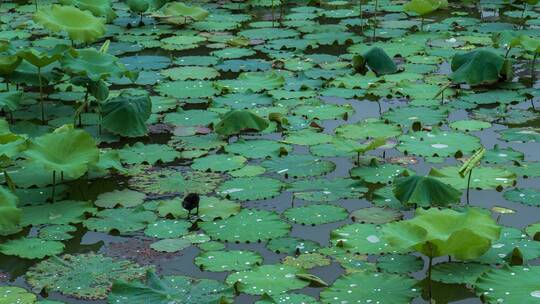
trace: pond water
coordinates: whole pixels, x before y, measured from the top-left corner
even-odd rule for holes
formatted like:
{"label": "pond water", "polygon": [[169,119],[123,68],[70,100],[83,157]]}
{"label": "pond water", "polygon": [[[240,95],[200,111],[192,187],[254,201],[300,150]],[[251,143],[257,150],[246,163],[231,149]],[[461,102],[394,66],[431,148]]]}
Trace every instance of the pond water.
{"label": "pond water", "polygon": [[[362,19],[356,1],[330,1],[319,6],[308,6],[306,1],[289,1],[272,9],[272,1],[260,0],[231,3],[227,1],[191,3],[209,11],[208,19],[175,26],[147,12],[139,25],[139,16],[132,16],[124,3],[112,2],[118,17],[109,24],[104,38],[92,45],[99,48],[106,39],[111,39],[110,52],[118,56],[128,69],[140,70],[139,81],[133,84],[124,79],[109,78],[111,97],[124,89],[149,92],[154,103],[147,136],[123,139],[105,130],[98,136],[93,110],[83,113],[84,128],[101,140],[100,147],[119,150],[124,173],[111,170],[110,174],[91,173],[75,180],[66,179],[57,189],[57,200],[95,201],[113,192],[111,209],[141,209],[158,216],[138,229],[121,233],[114,226],[125,220],[114,214],[110,231],[87,224],[100,215],[85,214],[83,219],[71,221],[70,239],[63,240],[63,254],[99,253],[120,260],[129,260],[144,266],[154,265],[158,276],[180,275],[223,282],[236,271],[204,271],[194,261],[206,251],[237,250],[259,253],[263,265],[278,264],[296,252],[279,253],[268,247],[268,239],[291,237],[314,242],[324,262],[306,270],[330,285],[348,273],[377,271],[416,281],[411,303],[429,303],[429,285],[434,303],[482,303],[474,284],[427,282],[427,257],[415,251],[408,254],[423,259],[381,263],[391,252],[374,252],[366,241],[350,240],[367,245],[339,252],[335,230],[355,224],[353,212],[374,206],[393,208],[398,216],[387,221],[414,218],[414,206],[402,207],[392,193],[394,174],[381,166],[392,164],[417,175],[429,175],[433,168],[459,168],[464,160],[483,145],[489,152],[473,171],[469,205],[485,209],[502,226],[524,230],[540,220],[540,194],[522,201],[507,194],[517,188],[540,192],[540,117],[533,107],[538,104],[540,82],[530,76],[532,55],[518,46],[507,53],[515,74],[507,81],[483,86],[453,85],[446,90],[443,103],[437,93],[449,80],[453,55],[483,48],[502,58],[507,50],[492,46],[491,34],[507,31],[540,39],[540,6],[527,6],[522,22],[522,4],[492,0],[469,4],[451,2],[450,7],[428,14],[420,31],[420,18],[404,14],[401,1],[362,2]],[[267,221],[267,214],[237,231],[240,242],[223,242],[210,226],[208,218],[193,222],[176,239],[191,239],[190,244],[174,252],[160,252],[149,247],[159,240],[143,230],[176,212],[179,222],[187,223],[180,207],[182,197],[190,191],[217,198],[215,204],[236,202],[242,209],[214,211],[230,219],[247,210],[265,210],[279,215],[259,233],[271,236],[261,241],[243,242],[250,229],[257,230],[256,223]],[[83,98],[81,87],[65,92],[69,79],[63,79],[46,87],[48,127],[39,126],[38,87],[21,84],[29,97],[13,114],[12,131],[35,138],[73,120],[77,98]],[[38,300],[54,300],[66,303],[107,303],[107,298],[86,299],[29,284],[27,272],[44,260],[0,254],[0,286],[18,286],[36,293]],[[2,38],[10,37],[15,48],[46,47],[63,39],[44,41],[48,32],[32,24],[33,5],[0,4]],[[290,121],[281,128],[274,123],[260,134],[251,133],[230,137],[227,143],[207,138],[215,133],[211,129],[228,110],[247,108],[264,117],[277,112]],[[51,185],[40,181],[52,171],[33,167],[31,174],[24,166],[23,155],[6,171],[13,175],[22,210],[46,203],[46,195],[30,195],[31,191],[51,192]],[[373,45],[382,48],[393,60],[401,72],[387,75],[356,74],[351,66],[352,55],[366,53]],[[241,146],[229,153],[234,143],[264,139],[288,148],[288,156],[278,156],[278,152]],[[334,220],[316,222],[313,211],[294,208],[319,204],[335,206],[338,213]],[[4,243],[24,237],[40,237],[47,224],[27,225],[21,232],[1,239]],[[352,148],[382,135],[387,144],[361,155],[359,164]],[[288,293],[311,295],[314,304],[326,288],[301,283],[298,288],[285,288]],[[540,246],[536,240],[521,248],[530,267],[539,266]],[[128,189],[146,194],[144,201],[131,206],[122,200],[134,199],[112,191]],[[256,303],[262,296],[240,290],[233,303]],[[268,289],[297,278],[282,277],[257,283],[255,287]],[[352,188],[335,185],[336,178],[344,184],[356,179],[365,190],[351,196]],[[211,161],[206,155],[241,155],[240,161]],[[503,259],[471,261],[494,269],[507,262]],[[397,303],[404,298],[375,298],[370,302],[359,296],[363,303]],[[453,178],[440,179],[463,191],[460,206],[466,206],[465,190]],[[281,182],[277,191],[269,180],[256,181],[261,175]],[[149,147],[130,154],[129,148],[139,142]],[[213,220],[225,230],[233,225],[217,217]],[[178,191],[160,191],[160,187],[171,187],[171,182],[178,182]],[[322,183],[301,187],[298,182],[322,179]],[[399,284],[384,287],[389,294],[400,292]],[[434,258],[434,265],[448,263],[448,256]],[[275,232],[283,222],[290,226],[285,233]],[[493,207],[505,207],[510,214],[493,212]],[[244,182],[223,188],[224,183],[238,179]],[[292,220],[289,210],[299,210],[299,219]],[[378,236],[369,235],[367,242],[380,243]],[[167,161],[142,164],[144,160],[156,158]],[[199,174],[208,171],[219,172],[212,178]],[[339,303],[337,299],[323,297],[324,303]],[[234,192],[245,193],[241,187],[255,189],[237,197]],[[184,178],[166,180],[180,171]],[[181,184],[190,180],[200,190]],[[176,198],[167,210],[159,208]],[[298,154],[307,157],[282,161]],[[197,303],[185,299],[170,303]],[[396,127],[397,132],[390,131],[383,125]],[[361,125],[356,129],[346,129],[348,125]],[[483,123],[481,130],[468,131]],[[523,232],[523,241],[532,239]],[[183,71],[174,67],[194,67]],[[318,224],[298,224],[303,220]],[[455,158],[456,150],[465,157]],[[294,303],[282,298],[280,303]]]}

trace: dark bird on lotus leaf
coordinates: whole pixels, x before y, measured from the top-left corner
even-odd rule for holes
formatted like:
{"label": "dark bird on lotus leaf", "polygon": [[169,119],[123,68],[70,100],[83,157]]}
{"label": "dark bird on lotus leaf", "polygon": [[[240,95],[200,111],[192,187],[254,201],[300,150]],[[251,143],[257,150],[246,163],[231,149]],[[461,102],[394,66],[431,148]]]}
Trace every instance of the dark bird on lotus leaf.
{"label": "dark bird on lotus leaf", "polygon": [[190,219],[192,210],[196,208],[196,213],[194,214],[198,215],[199,211],[199,207],[200,197],[198,194],[194,193],[189,193],[184,199],[182,203],[182,207],[188,211],[188,219],[189,217]]}

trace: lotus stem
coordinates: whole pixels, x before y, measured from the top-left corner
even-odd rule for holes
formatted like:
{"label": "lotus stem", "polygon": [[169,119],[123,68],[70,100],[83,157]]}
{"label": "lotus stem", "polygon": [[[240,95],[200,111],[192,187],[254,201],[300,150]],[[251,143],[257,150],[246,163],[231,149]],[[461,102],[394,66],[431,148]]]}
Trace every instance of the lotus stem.
{"label": "lotus stem", "polygon": [[469,200],[470,196],[469,197],[470,191],[470,185],[472,174],[472,170],[473,172],[472,168],[469,172],[467,184],[466,201],[468,206],[470,202]]}
{"label": "lotus stem", "polygon": [[41,112],[42,124],[45,125],[45,121],[44,106],[43,91],[42,84],[41,67],[38,67],[38,72],[39,90],[40,94]]}
{"label": "lotus stem", "polygon": [[274,4],[274,0],[272,0],[271,5],[271,11],[272,23],[272,27],[274,27],[274,6],[275,8]]}
{"label": "lotus stem", "polygon": [[431,256],[429,256],[428,267],[428,273],[427,277],[428,281],[428,289],[429,303],[432,303],[432,279],[431,281],[432,275],[432,271],[433,257]]}
{"label": "lotus stem", "polygon": [[507,59],[508,56],[510,51],[511,51],[512,47],[511,46],[509,47],[508,48],[505,54],[504,58]]}
{"label": "lotus stem", "polygon": [[527,8],[527,4],[525,1],[523,4],[523,8],[520,19],[521,19],[522,23],[523,28],[525,25],[525,12]]}
{"label": "lotus stem", "polygon": [[[536,51],[535,53],[532,60],[531,65],[531,82],[530,87],[534,87],[535,81],[536,71],[535,70],[536,60],[538,56],[538,54]],[[534,104],[533,107],[534,109]]]}
{"label": "lotus stem", "polygon": [[53,204],[55,201],[55,195],[56,179],[56,172],[57,171],[53,170],[52,181],[52,194],[51,199]]}
{"label": "lotus stem", "polygon": [[360,25],[362,32],[363,30],[363,17],[362,4],[362,0],[360,0],[358,1],[359,9]]}
{"label": "lotus stem", "polygon": [[38,9],[38,0],[34,0],[35,8],[36,13]]}
{"label": "lotus stem", "polygon": [[420,29],[422,33],[423,31],[423,30],[425,18],[424,16],[421,16],[421,24]]}

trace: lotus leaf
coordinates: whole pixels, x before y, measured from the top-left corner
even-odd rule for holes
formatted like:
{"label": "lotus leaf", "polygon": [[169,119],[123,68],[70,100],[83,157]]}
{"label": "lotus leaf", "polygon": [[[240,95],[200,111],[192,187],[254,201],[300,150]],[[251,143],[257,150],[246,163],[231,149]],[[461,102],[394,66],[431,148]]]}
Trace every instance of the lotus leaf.
{"label": "lotus leaf", "polygon": [[424,266],[424,261],[420,258],[416,256],[410,255],[388,254],[382,256],[377,259],[377,267],[384,272],[390,273],[405,274],[417,272],[422,270]]}
{"label": "lotus leaf", "polygon": [[219,195],[235,200],[239,200],[243,201],[248,200],[253,200],[268,199],[273,197],[279,195],[283,186],[282,182],[278,180],[266,177],[251,177],[247,178],[236,178],[228,180],[221,184],[217,190]]}
{"label": "lotus leaf", "polygon": [[540,291],[538,281],[538,277],[540,273],[540,267],[536,266],[527,266],[529,267],[518,266],[510,267],[505,265],[502,269],[491,269],[480,276],[475,284],[475,288],[478,294],[483,298],[486,303],[498,303],[502,302],[513,303],[532,303],[538,300],[540,296]]}
{"label": "lotus leaf", "polygon": [[255,131],[258,132],[262,131],[268,127],[269,123],[266,119],[262,118],[248,110],[234,110],[229,112],[222,117],[221,121],[217,123],[214,127],[215,132],[223,136],[228,137],[232,135],[237,135],[243,132]]}
{"label": "lotus leaf", "polygon": [[15,255],[27,259],[41,259],[47,256],[51,256],[59,254],[63,251],[65,246],[61,242],[55,241],[49,241],[38,238],[21,238],[7,241],[0,245],[0,252],[5,255]]}
{"label": "lotus leaf", "polygon": [[396,251],[396,247],[391,246],[383,238],[383,234],[380,226],[369,224],[362,224],[356,223],[354,224],[346,225],[332,231],[330,238],[332,244],[339,249],[347,250],[347,252],[362,254],[372,254],[387,253]]}
{"label": "lotus leaf", "polygon": [[134,188],[146,193],[157,194],[186,194],[192,192],[200,194],[206,194],[212,192],[221,183],[222,179],[221,175],[214,173],[207,173],[195,171],[193,172],[182,172],[173,168],[164,168],[145,172],[145,174],[135,176],[129,180],[129,184]]}
{"label": "lotus leaf", "polygon": [[62,67],[72,74],[79,76],[85,76],[95,82],[112,77],[120,78],[124,76],[127,76],[134,80],[136,79],[136,75],[130,72],[121,64],[116,56],[105,53],[102,52],[93,48],[78,49],[74,54],[69,54],[61,60]]}
{"label": "lotus leaf", "polygon": [[[202,196],[200,199],[198,219],[205,221],[211,221],[217,219],[224,219],[236,214],[240,211],[240,204],[228,200],[211,197]],[[173,215],[176,218],[183,218],[187,217],[187,211],[181,207],[181,201],[176,199],[168,200],[160,202],[157,210],[161,216]]]}
{"label": "lotus leaf", "polygon": [[417,282],[413,279],[394,274],[364,272],[360,272],[343,276],[337,279],[332,286],[326,289],[321,292],[321,302],[327,304],[336,304],[346,302],[368,302],[372,301],[382,303],[408,303],[419,294],[418,290],[415,286]]}
{"label": "lotus leaf", "polygon": [[273,295],[280,294],[290,290],[305,288],[309,283],[294,277],[301,272],[300,268],[278,264],[274,264],[272,265],[266,265],[258,266],[250,270],[234,273],[228,276],[226,280],[226,284],[233,285],[235,289],[241,292],[254,295],[260,295],[264,294]]}
{"label": "lotus leaf", "polygon": [[39,235],[38,235],[40,239],[50,241],[59,241],[68,240],[74,237],[68,232],[73,232],[77,230],[76,226],[68,225],[50,225],[40,229]]}
{"label": "lotus leaf", "polygon": [[233,297],[233,292],[231,288],[215,280],[203,279],[198,280],[193,278],[182,276],[171,276],[159,277],[152,271],[147,271],[145,282],[139,281],[130,282],[126,280],[119,280],[115,281],[108,299],[109,303],[130,304],[142,304],[146,303],[163,304],[169,304],[175,302],[186,304],[213,303],[228,303]]}
{"label": "lotus leaf", "polygon": [[423,16],[428,14],[438,9],[443,9],[448,6],[448,2],[445,0],[412,0],[405,4],[404,7],[405,11],[413,12],[419,15]]}
{"label": "lotus leaf", "polygon": [[374,47],[362,55],[357,55],[353,57],[353,65],[355,70],[360,73],[365,74],[367,70],[366,66],[370,68],[377,76],[383,75],[396,73],[398,69],[396,65],[390,57],[386,54],[382,48]]}
{"label": "lotus leaf", "polygon": [[425,131],[420,131],[407,134],[399,137],[400,143],[397,148],[404,153],[427,157],[432,156],[445,157],[454,156],[459,157],[465,154],[470,154],[480,147],[480,141],[477,137],[458,132],[436,131],[427,132]]}
{"label": "lotus leaf", "polygon": [[403,216],[400,212],[393,209],[377,207],[370,207],[368,208],[364,208],[356,210],[351,214],[351,218],[356,222],[372,224],[383,224],[401,219]]}
{"label": "lotus leaf", "polygon": [[320,179],[302,180],[294,182],[289,186],[288,191],[294,192],[294,197],[304,200],[318,202],[335,201],[341,199],[353,199],[361,197],[368,189],[361,183],[351,179],[335,178],[337,179]]}
{"label": "lotus leaf", "polygon": [[67,254],[60,257],[53,256],[33,266],[26,274],[27,280],[30,285],[38,290],[44,289],[51,291],[59,292],[66,295],[86,299],[105,299],[115,280],[131,280],[143,277],[146,271],[150,267],[141,267],[137,264],[129,261],[116,261],[112,258],[94,254],[85,254],[71,255]]}
{"label": "lotus leaf", "polygon": [[216,240],[231,242],[252,242],[263,241],[274,238],[281,237],[287,234],[290,229],[290,225],[282,221],[276,213],[263,210],[258,210],[244,209],[239,213],[226,219],[212,222],[205,222],[200,224],[200,227],[211,237]]}
{"label": "lotus leaf", "polygon": [[64,5],[73,5],[77,7],[82,10],[87,10],[91,12],[94,16],[98,17],[102,17],[107,19],[107,21],[112,21],[117,16],[112,8],[112,4],[110,0],[60,0],[59,2]]}
{"label": "lotus leaf", "polygon": [[151,110],[151,101],[148,95],[133,96],[128,91],[127,93],[123,93],[118,97],[110,100],[102,106],[103,117],[102,124],[104,128],[113,133],[128,137],[137,137],[146,135],[147,133],[146,121],[150,118]]}
{"label": "lotus leaf", "polygon": [[394,189],[393,189],[395,197],[405,205],[412,205],[421,207],[440,206],[445,206],[452,204],[459,203],[462,192],[449,185],[442,182],[435,178],[427,176],[416,176],[397,178],[394,182]]}
{"label": "lotus leaf", "polygon": [[300,254],[298,257],[286,256],[282,263],[285,265],[293,266],[294,267],[304,269],[313,269],[311,268],[326,266],[330,264],[330,260],[323,255],[316,253],[306,253],[304,254]]}
{"label": "lotus leaf", "polygon": [[192,245],[192,243],[190,240],[183,238],[177,238],[173,239],[163,239],[151,244],[150,246],[153,250],[161,252],[172,253],[180,251]]}
{"label": "lotus leaf", "polygon": [[486,253],[475,260],[479,262],[489,264],[503,264],[507,263],[509,258],[511,258],[514,250],[517,249],[521,255],[524,261],[533,260],[540,257],[540,245],[538,242],[528,238],[526,234],[515,228],[503,227],[501,231],[500,238],[492,243],[492,245]]}
{"label": "lotus leaf", "polygon": [[432,270],[432,279],[436,281],[442,282],[448,284],[467,284],[474,285],[480,275],[491,268],[487,265],[475,263],[449,262],[447,263],[441,263],[434,266]]}
{"label": "lotus leaf", "polygon": [[181,2],[170,2],[165,4],[162,10],[166,17],[166,21],[175,24],[179,25],[184,24],[189,22],[187,21],[201,21],[207,18],[209,14],[208,11],[198,6],[189,6]]}
{"label": "lotus leaf", "polygon": [[[515,174],[501,168],[489,167],[480,167],[475,169],[472,175],[470,186],[471,188],[484,189],[500,189],[511,186],[515,183],[516,178]],[[443,167],[438,169],[432,168],[429,174],[429,176],[436,178],[444,183],[448,184],[457,189],[462,190],[467,189],[467,178],[462,178],[459,174],[459,167]]]}
{"label": "lotus leaf", "polygon": [[5,304],[13,303],[24,304],[32,304],[36,302],[37,296],[30,292],[29,292],[23,288],[12,286],[2,286],[0,289],[0,303]]}
{"label": "lotus leaf", "polygon": [[261,163],[263,167],[272,172],[283,175],[297,178],[298,177],[317,176],[329,173],[335,169],[335,165],[333,162],[319,159],[319,158],[307,155],[289,155],[284,157],[267,160]]}
{"label": "lotus leaf", "polygon": [[22,207],[23,211],[21,221],[21,226],[24,227],[31,225],[35,226],[45,224],[65,225],[72,223],[80,223],[86,218],[85,214],[93,214],[97,211],[90,202],[80,201],[62,201],[51,204],[45,204],[34,206]]}
{"label": "lotus leaf", "polygon": [[104,208],[113,208],[117,206],[128,207],[134,207],[139,205],[143,203],[146,196],[145,194],[140,192],[127,189],[122,190],[116,190],[100,194],[94,203],[96,206]]}
{"label": "lotus leaf", "polygon": [[199,266],[201,270],[218,272],[225,271],[240,271],[249,269],[262,263],[263,259],[258,253],[251,251],[231,250],[229,251],[209,251],[202,253],[195,258],[195,264]]}
{"label": "lotus leaf", "polygon": [[281,238],[273,239],[268,242],[267,247],[268,249],[277,253],[281,253],[291,255],[299,253],[310,253],[316,251],[320,246],[319,244],[313,241],[309,240],[304,240],[299,238],[289,237],[283,237]]}
{"label": "lotus leaf", "polygon": [[540,206],[540,190],[535,189],[531,188],[525,188],[521,189],[517,188],[504,193],[504,198],[510,201],[517,202],[528,205],[533,206]]}
{"label": "lotus leaf", "polygon": [[165,238],[176,238],[184,235],[188,233],[188,229],[193,225],[190,222],[186,221],[171,220],[165,219],[166,220],[161,220],[148,225],[144,232],[147,236],[164,239]]}
{"label": "lotus leaf", "polygon": [[288,209],[284,212],[284,216],[291,221],[305,225],[316,225],[323,224],[340,221],[346,219],[349,213],[343,208],[338,206],[325,204],[326,205],[318,204],[309,205]]}
{"label": "lotus leaf", "polygon": [[276,141],[266,140],[246,140],[240,139],[240,140],[225,146],[225,151],[236,154],[241,155],[247,158],[257,158],[278,157],[280,152],[282,148],[289,152],[293,149],[288,145],[280,143]]}
{"label": "lotus leaf", "polygon": [[195,160],[192,165],[193,169],[201,171],[220,172],[226,172],[236,170],[241,168],[245,165],[246,159],[242,156],[237,156],[226,154],[216,154],[214,155],[206,156]]}
{"label": "lotus leaf", "polygon": [[34,16],[34,21],[42,25],[53,32],[63,32],[67,33],[70,39],[87,43],[91,43],[102,37],[106,31],[104,20],[94,17],[90,12],[81,10],[75,7],[71,6],[52,5],[47,7],[41,7]]}
{"label": "lotus leaf", "polygon": [[314,304],[318,303],[316,299],[312,297],[302,294],[289,293],[285,294],[275,295],[271,296],[267,295],[263,295],[259,301],[255,302],[255,304],[278,304],[276,303],[283,304]]}
{"label": "lotus leaf", "polygon": [[385,239],[393,246],[407,250],[416,250],[430,257],[450,255],[462,260],[478,258],[490,248],[492,242],[496,241],[499,236],[501,229],[490,216],[481,210],[472,208],[462,213],[448,209],[439,210],[434,208],[425,210],[417,209],[415,218],[409,220],[386,224],[383,229]]}
{"label": "lotus leaf", "polygon": [[501,79],[511,79],[512,75],[512,66],[508,60],[496,54],[486,50],[476,50],[463,54],[456,54],[452,60],[451,66],[453,73],[451,76],[453,82],[458,83],[466,83],[470,85],[475,85],[495,83]]}
{"label": "lotus leaf", "polygon": [[6,235],[18,232],[21,220],[22,210],[17,207],[19,200],[17,196],[8,189],[4,187],[0,187],[0,235]]}
{"label": "lotus leaf", "polygon": [[90,134],[85,131],[74,129],[68,126],[56,129],[54,132],[36,138],[29,143],[28,148],[24,153],[31,159],[36,162],[43,164],[48,169],[61,173],[70,178],[77,178],[83,175],[87,172],[89,166],[97,163],[99,159],[99,151],[93,138]]}
{"label": "lotus leaf", "polygon": [[177,151],[170,147],[165,145],[154,144],[150,144],[146,145],[141,142],[137,142],[131,146],[127,145],[122,148],[119,152],[119,156],[124,163],[132,164],[136,164],[145,163],[152,165],[158,162],[170,162],[176,159],[180,155]]}
{"label": "lotus leaf", "polygon": [[91,230],[109,233],[111,230],[115,230],[122,234],[138,231],[146,227],[146,225],[155,221],[156,217],[151,211],[143,211],[139,209],[126,209],[108,209],[98,212],[95,217],[88,219],[84,222],[85,227]]}
{"label": "lotus leaf", "polygon": [[350,175],[354,178],[360,178],[365,181],[369,183],[381,183],[388,184],[392,183],[395,178],[399,176],[407,175],[409,174],[409,170],[398,165],[394,164],[385,164],[381,165],[374,159],[369,166],[355,167],[350,171]]}

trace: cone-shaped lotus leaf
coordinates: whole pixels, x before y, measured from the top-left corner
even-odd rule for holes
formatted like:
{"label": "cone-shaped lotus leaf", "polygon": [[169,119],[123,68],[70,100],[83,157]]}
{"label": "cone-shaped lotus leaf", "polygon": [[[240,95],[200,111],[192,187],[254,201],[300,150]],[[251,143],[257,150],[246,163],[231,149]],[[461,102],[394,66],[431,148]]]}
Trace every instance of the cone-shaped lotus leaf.
{"label": "cone-shaped lotus leaf", "polygon": [[133,95],[128,92],[124,92],[119,96],[109,101],[102,107],[103,119],[102,123],[104,128],[119,135],[129,137],[137,137],[146,135],[147,131],[146,122],[151,114],[151,101],[149,95]]}
{"label": "cone-shaped lotus leaf", "polygon": [[407,250],[416,250],[427,256],[433,257],[451,255],[461,260],[474,259],[485,253],[490,247],[492,242],[498,239],[501,229],[492,218],[490,214],[479,209],[471,208],[464,212],[459,212],[449,209],[442,210],[434,208],[426,210],[418,208],[414,218],[409,220],[386,224],[383,228],[384,237],[391,246]]}
{"label": "cone-shaped lotus leaf", "polygon": [[126,280],[118,280],[113,284],[112,291],[109,295],[109,303],[128,304],[141,304],[145,303],[162,304],[176,303],[191,304],[214,303],[232,303],[233,293],[233,288],[215,280],[201,279],[199,280],[183,276],[168,276],[160,278],[152,271],[148,271],[144,283],[140,281],[130,282]]}
{"label": "cone-shaped lotus leaf", "polygon": [[66,5],[72,5],[82,10],[87,10],[91,12],[94,16],[106,18],[107,21],[112,21],[117,16],[112,8],[111,0],[60,0],[59,3]]}
{"label": "cone-shaped lotus leaf", "polygon": [[426,15],[438,9],[443,9],[448,6],[448,2],[445,0],[412,0],[404,5],[405,11],[409,12],[413,12],[421,16]]}
{"label": "cone-shaped lotus leaf", "polygon": [[189,6],[181,2],[172,2],[166,4],[162,9],[167,21],[168,22],[179,25],[184,24],[190,21],[201,21],[208,17],[209,13],[208,11],[198,6]]}
{"label": "cone-shaped lotus leaf", "polygon": [[72,49],[67,45],[56,45],[53,49],[44,51],[40,51],[33,48],[25,49],[18,52],[17,55],[31,64],[36,67],[42,68],[51,64],[61,59],[65,53]]}
{"label": "cone-shaped lotus leaf", "polygon": [[362,55],[357,55],[353,57],[353,65],[355,70],[362,74],[366,74],[367,70],[366,66],[379,76],[381,75],[392,74],[396,73],[398,69],[392,58],[389,57],[384,50],[378,47],[374,47]]}
{"label": "cone-shaped lotus leaf", "polygon": [[0,55],[0,75],[8,75],[10,74],[18,67],[22,60],[21,58],[15,55]]}
{"label": "cone-shaped lotus leaf", "polygon": [[215,132],[221,135],[226,137],[239,134],[243,132],[254,131],[260,132],[265,129],[269,126],[268,120],[262,118],[248,110],[233,110],[224,115],[220,122],[216,124],[214,128]]}
{"label": "cone-shaped lotus leaf", "polygon": [[510,62],[502,57],[492,52],[485,50],[477,50],[462,54],[457,54],[453,57],[451,65],[452,73],[451,78],[454,83],[465,83],[472,85],[490,84],[502,80],[510,79],[512,75],[512,67]]}
{"label": "cone-shaped lotus leaf", "polygon": [[66,177],[75,179],[83,175],[87,172],[89,165],[96,164],[99,159],[99,151],[93,138],[90,134],[85,131],[75,129],[71,126],[66,125],[57,129],[53,132],[36,138],[29,143],[28,148],[24,153],[32,160],[43,164],[45,167],[58,173],[63,172]]}
{"label": "cone-shaped lotus leaf", "polygon": [[460,191],[434,178],[414,175],[409,177],[395,178],[393,191],[395,196],[403,205],[415,205],[420,207],[443,206],[459,202],[461,195]]}
{"label": "cone-shaped lotus leaf", "polygon": [[20,231],[19,226],[21,215],[21,210],[17,208],[18,201],[18,197],[5,187],[0,187],[0,235],[8,235]]}
{"label": "cone-shaped lotus leaf", "polygon": [[51,5],[53,6],[44,7],[40,8],[34,15],[34,21],[42,25],[53,32],[63,32],[67,33],[70,39],[87,43],[91,43],[102,37],[106,30],[104,20],[93,16],[89,11],[83,11],[75,7],[71,6]]}
{"label": "cone-shaped lotus leaf", "polygon": [[92,48],[77,50],[76,54],[69,54],[61,61],[62,67],[71,73],[80,76],[85,76],[96,82],[100,80],[105,79],[111,76],[114,77],[121,78],[125,76],[131,77],[132,76],[119,61],[117,57],[109,54],[104,53]]}

